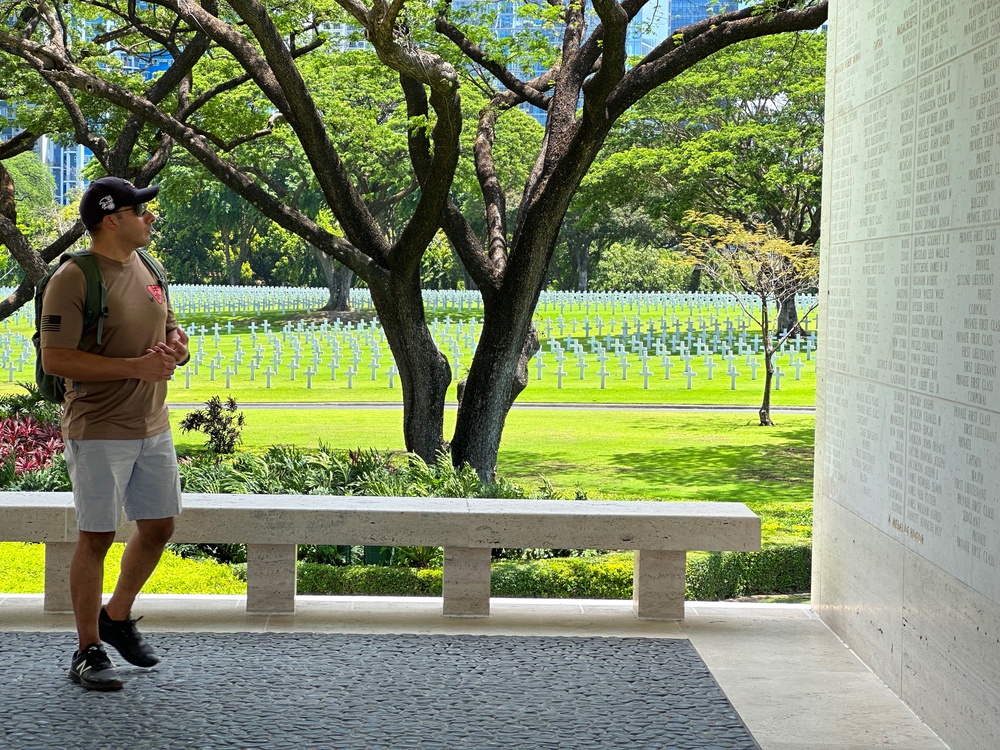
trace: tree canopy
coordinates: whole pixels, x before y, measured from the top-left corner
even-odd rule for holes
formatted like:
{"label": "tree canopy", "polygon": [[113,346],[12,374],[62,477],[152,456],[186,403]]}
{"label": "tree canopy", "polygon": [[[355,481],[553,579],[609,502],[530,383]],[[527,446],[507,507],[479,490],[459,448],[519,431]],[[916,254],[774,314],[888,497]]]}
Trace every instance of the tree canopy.
{"label": "tree canopy", "polygon": [[[531,320],[568,206],[616,122],[644,98],[702,60],[734,44],[769,35],[819,27],[827,18],[827,0],[767,0],[687,26],[633,63],[626,58],[626,40],[644,0],[520,3],[522,11],[538,15],[534,30],[504,42],[486,35],[481,18],[447,2],[341,0],[290,4],[242,0],[187,2],[176,0],[73,0],[55,5],[35,0],[7,2],[8,24],[0,26],[0,47],[11,67],[63,107],[78,139],[92,149],[108,171],[148,182],[177,146],[269,220],[350,268],[367,283],[397,365],[404,397],[403,427],[407,448],[430,460],[449,446],[443,438],[444,398],[451,377],[448,361],[435,345],[425,319],[419,283],[423,256],[442,230],[483,297],[485,323],[462,395],[450,448],[454,462],[471,464],[484,478],[492,476],[506,413],[527,382],[526,361],[538,347]],[[360,176],[378,167],[345,145],[343,131],[353,120],[329,91],[353,85],[350,74],[333,70],[329,58],[350,42],[343,23],[361,31],[406,114],[406,161],[397,165],[415,187],[392,230],[379,222],[372,193]],[[249,154],[279,143],[296,143],[290,160],[314,186],[324,211],[330,211],[339,232],[296,202],[296,193],[262,175]],[[514,189],[496,144],[524,125],[513,109],[527,102],[547,112],[544,136],[527,159],[526,179]],[[461,206],[453,199],[466,126],[472,136],[471,153],[480,200]],[[121,58],[167,68],[150,81],[123,66]],[[484,102],[474,114],[462,104],[473,89]]]}

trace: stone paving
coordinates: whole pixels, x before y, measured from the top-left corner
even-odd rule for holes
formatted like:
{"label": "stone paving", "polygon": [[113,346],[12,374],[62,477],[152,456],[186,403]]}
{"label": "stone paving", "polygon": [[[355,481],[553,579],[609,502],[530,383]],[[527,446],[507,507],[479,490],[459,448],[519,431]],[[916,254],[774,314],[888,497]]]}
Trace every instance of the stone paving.
{"label": "stone paving", "polygon": [[5,632],[0,641],[0,748],[16,750],[89,749],[357,748],[367,750],[386,748],[533,748],[717,750],[760,750],[690,642],[682,639],[452,635],[372,635],[293,633],[156,633],[149,636],[165,660],[151,671],[130,667],[109,648],[126,681],[125,690],[113,693],[88,693],[66,677],[74,637],[66,633]]}

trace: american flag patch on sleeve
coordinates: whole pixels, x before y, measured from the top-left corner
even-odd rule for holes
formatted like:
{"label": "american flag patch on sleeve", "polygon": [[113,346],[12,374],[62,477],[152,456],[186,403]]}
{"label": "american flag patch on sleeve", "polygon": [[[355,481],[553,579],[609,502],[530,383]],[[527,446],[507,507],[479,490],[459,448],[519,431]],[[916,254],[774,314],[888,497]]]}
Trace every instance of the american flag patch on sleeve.
{"label": "american flag patch on sleeve", "polygon": [[41,331],[52,332],[58,332],[61,328],[61,315],[46,315],[42,317]]}

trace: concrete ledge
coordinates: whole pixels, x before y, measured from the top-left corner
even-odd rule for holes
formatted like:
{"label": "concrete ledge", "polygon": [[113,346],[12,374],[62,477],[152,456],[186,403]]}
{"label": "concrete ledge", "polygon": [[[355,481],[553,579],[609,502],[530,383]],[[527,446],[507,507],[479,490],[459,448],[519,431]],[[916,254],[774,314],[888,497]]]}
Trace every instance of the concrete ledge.
{"label": "concrete ledge", "polygon": [[[172,541],[182,543],[244,543],[248,553],[248,611],[259,613],[294,613],[296,544],[444,547],[445,553],[443,610],[446,615],[481,617],[489,615],[490,548],[523,547],[632,550],[636,552],[634,608],[636,618],[683,619],[684,607],[684,563],[687,550],[748,551],[760,550],[760,519],[742,503],[676,502],[505,500],[493,499],[263,495],[185,494]],[[71,493],[7,493],[0,493],[0,540],[47,543],[45,611],[69,611],[68,579],[69,559],[78,534]],[[116,539],[125,542],[133,532],[130,523],[117,530]]]}

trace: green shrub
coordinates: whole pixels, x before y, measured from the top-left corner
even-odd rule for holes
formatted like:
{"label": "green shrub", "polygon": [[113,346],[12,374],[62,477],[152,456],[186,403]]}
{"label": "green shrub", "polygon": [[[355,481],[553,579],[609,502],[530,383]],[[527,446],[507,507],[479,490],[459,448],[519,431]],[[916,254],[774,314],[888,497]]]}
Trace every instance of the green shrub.
{"label": "green shrub", "polygon": [[631,553],[618,553],[605,556],[585,558],[558,558],[521,562],[500,562],[492,565],[491,582],[491,592],[493,596],[519,598],[575,598],[616,599],[631,598],[632,592],[633,563]]}
{"label": "green shrub", "polygon": [[12,462],[5,462],[0,468],[0,490],[9,491],[42,492],[70,491],[71,487],[64,455],[60,453],[52,457],[50,464],[44,468],[29,471],[19,474],[14,471]]}
{"label": "green shrub", "polygon": [[[768,547],[760,552],[688,553],[686,599],[709,601],[745,596],[807,592],[810,586],[811,548],[805,545]],[[492,565],[491,595],[497,597],[627,599],[632,597],[633,558],[631,553],[613,553],[591,557],[558,558],[517,562],[497,562]],[[435,596],[441,593],[441,570],[372,566],[333,566],[300,562],[298,577],[299,594],[414,596]]]}
{"label": "green shrub", "polygon": [[438,569],[416,569],[393,566],[334,566],[311,563],[299,563],[297,582],[298,594],[408,596],[439,596],[441,592],[441,581],[442,571]]}
{"label": "green shrub", "polygon": [[181,457],[182,488],[188,492],[267,494],[316,494],[384,496],[517,498],[554,496],[550,488],[541,487],[536,493],[528,492],[515,483],[503,480],[482,484],[471,467],[455,468],[444,454],[434,464],[427,464],[415,455],[372,450],[340,451],[321,444],[317,449],[307,451],[294,446],[280,445],[270,447],[262,454],[243,452],[230,456],[202,453]]}
{"label": "green shrub", "polygon": [[194,430],[204,432],[208,437],[206,444],[210,450],[216,454],[232,454],[241,438],[241,431],[245,424],[244,415],[237,411],[237,403],[231,396],[224,404],[218,396],[213,396],[207,401],[205,409],[195,410],[186,415],[180,422],[180,429],[185,432]]}
{"label": "green shrub", "polygon": [[721,552],[688,554],[686,596],[687,600],[701,600],[710,601],[764,594],[782,594],[806,592],[811,588],[811,545],[776,545],[757,552]]}
{"label": "green shrub", "polygon": [[41,424],[55,426],[57,429],[60,425],[60,405],[46,401],[37,388],[33,383],[24,382],[16,384],[26,392],[22,394],[13,393],[7,394],[0,394],[0,418],[20,419],[30,417]]}

